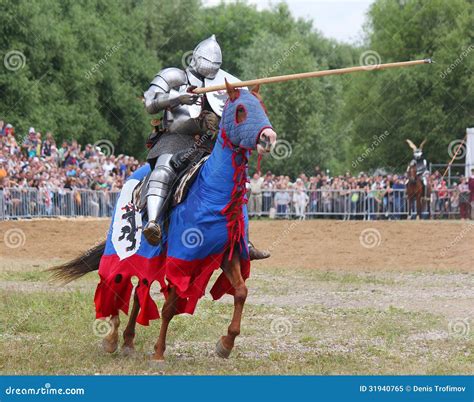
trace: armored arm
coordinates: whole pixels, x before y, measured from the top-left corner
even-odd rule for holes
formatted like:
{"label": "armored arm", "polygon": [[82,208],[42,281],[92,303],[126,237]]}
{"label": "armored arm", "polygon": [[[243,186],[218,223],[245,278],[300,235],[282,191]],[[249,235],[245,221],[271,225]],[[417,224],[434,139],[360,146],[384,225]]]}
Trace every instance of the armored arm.
{"label": "armored arm", "polygon": [[196,103],[198,96],[179,88],[187,85],[187,78],[184,71],[176,68],[168,68],[159,72],[152,81],[149,88],[144,94],[144,102],[146,111],[151,114],[155,114],[167,108],[173,108],[180,105]]}

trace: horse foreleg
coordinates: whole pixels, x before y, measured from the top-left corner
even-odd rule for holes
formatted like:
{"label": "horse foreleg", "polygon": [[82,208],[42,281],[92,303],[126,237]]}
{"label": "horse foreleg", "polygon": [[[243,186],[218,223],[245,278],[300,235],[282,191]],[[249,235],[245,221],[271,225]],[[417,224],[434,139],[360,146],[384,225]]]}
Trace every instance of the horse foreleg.
{"label": "horse foreleg", "polygon": [[414,211],[416,216],[416,195],[414,194],[412,194],[408,196],[408,214],[407,219],[414,219],[414,215],[413,213]]}
{"label": "horse foreleg", "polygon": [[234,346],[235,338],[240,334],[242,314],[248,291],[241,273],[240,261],[239,256],[234,254],[233,259],[229,262],[225,256],[222,268],[226,276],[231,283],[234,289],[234,310],[231,322],[228,328],[227,335],[221,337],[216,346],[216,352],[219,357],[228,358]]}
{"label": "horse foreleg", "polygon": [[103,338],[102,343],[103,350],[109,353],[113,353],[117,350],[119,337],[118,332],[120,322],[119,315],[111,316],[110,323],[111,327],[110,332],[107,336]]}
{"label": "horse foreleg", "polygon": [[135,350],[134,346],[135,330],[137,317],[140,310],[140,308],[137,290],[138,286],[135,288],[134,299],[133,304],[128,323],[123,333],[123,337],[124,341],[122,348],[122,352],[127,355],[132,354]]}
{"label": "horse foreleg", "polygon": [[152,356],[150,360],[160,362],[164,361],[164,355],[166,347],[166,338],[168,326],[171,320],[176,314],[176,306],[177,296],[176,289],[172,286],[169,290],[168,295],[162,309],[161,326],[160,331],[159,338],[154,348],[155,352]]}
{"label": "horse foreleg", "polygon": [[421,219],[422,217],[422,205],[421,194],[417,194],[416,202],[417,214],[417,219]]}

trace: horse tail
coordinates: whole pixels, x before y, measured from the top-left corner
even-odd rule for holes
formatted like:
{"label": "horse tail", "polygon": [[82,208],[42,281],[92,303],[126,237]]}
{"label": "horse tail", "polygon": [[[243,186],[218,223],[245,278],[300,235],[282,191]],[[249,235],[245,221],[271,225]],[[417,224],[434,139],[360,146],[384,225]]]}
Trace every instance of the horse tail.
{"label": "horse tail", "polygon": [[56,266],[49,269],[47,271],[51,272],[51,280],[63,283],[61,284],[66,284],[79,278],[89,273],[99,269],[100,260],[105,250],[106,241],[104,241],[97,245],[96,245],[81,255],[72,260],[61,265]]}

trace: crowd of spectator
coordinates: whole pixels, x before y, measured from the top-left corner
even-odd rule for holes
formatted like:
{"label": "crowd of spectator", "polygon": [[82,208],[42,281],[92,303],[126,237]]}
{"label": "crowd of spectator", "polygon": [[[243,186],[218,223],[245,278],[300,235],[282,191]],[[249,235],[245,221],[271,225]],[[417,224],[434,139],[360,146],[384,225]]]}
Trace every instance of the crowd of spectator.
{"label": "crowd of spectator", "polygon": [[100,147],[89,144],[82,146],[76,140],[66,141],[57,144],[51,132],[46,132],[45,135],[31,127],[23,138],[17,136],[13,126],[0,120],[0,188],[8,188],[67,189],[85,189],[111,191],[118,190],[122,187],[124,180],[141,165],[134,157],[123,155],[114,156],[102,151]]}
{"label": "crowd of spectator", "polygon": [[[28,215],[30,209],[43,209],[42,214],[65,214],[69,215],[80,210],[87,214],[92,204],[96,216],[109,215],[116,195],[129,175],[142,165],[132,156],[111,154],[92,144],[82,145],[75,140],[56,142],[51,132],[42,133],[31,127],[23,138],[17,136],[13,126],[0,120],[0,187],[13,213]],[[330,216],[340,219],[369,219],[382,218],[397,219],[410,215],[405,195],[406,177],[397,175],[369,175],[362,172],[354,176],[349,171],[344,175],[330,177],[329,173],[316,167],[310,178],[303,172],[293,182],[289,176],[276,175],[269,171],[264,175],[254,173],[249,182],[248,205],[250,217],[300,218],[323,216]],[[433,216],[447,217],[453,213],[464,219],[469,218],[474,211],[474,170],[470,178],[462,178],[448,186],[446,181],[438,171],[430,176],[431,190],[430,201],[425,210]],[[25,201],[21,199],[21,190],[32,188],[39,191]],[[80,190],[101,190],[96,193],[81,196]],[[75,191],[76,197],[71,196]]]}
{"label": "crowd of spectator", "polygon": [[[398,219],[413,215],[415,204],[409,206],[406,197],[406,186],[407,180],[405,176],[387,174],[369,175],[362,172],[355,176],[348,172],[344,175],[333,177],[316,166],[313,176],[308,177],[304,172],[293,182],[289,176],[276,175],[269,171],[264,175],[256,173],[250,178],[248,201],[249,213],[251,217],[269,216],[279,218],[296,218],[303,219],[307,217],[330,216],[340,219]],[[450,186],[440,172],[436,171],[429,177],[430,187],[429,202],[425,203],[424,215],[434,217],[458,217],[468,219],[474,211],[474,168],[470,178],[460,177],[457,182],[452,182]]]}

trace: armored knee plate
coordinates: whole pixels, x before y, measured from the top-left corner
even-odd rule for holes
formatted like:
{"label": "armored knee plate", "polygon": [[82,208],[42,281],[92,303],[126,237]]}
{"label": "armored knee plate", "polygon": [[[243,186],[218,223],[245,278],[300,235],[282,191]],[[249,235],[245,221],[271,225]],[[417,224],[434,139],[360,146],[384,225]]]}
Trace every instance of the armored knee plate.
{"label": "armored knee plate", "polygon": [[162,214],[166,198],[167,198],[173,182],[176,177],[176,174],[171,164],[172,154],[165,154],[158,157],[154,170],[151,173],[148,181],[147,200],[148,219],[151,221],[156,221]]}

